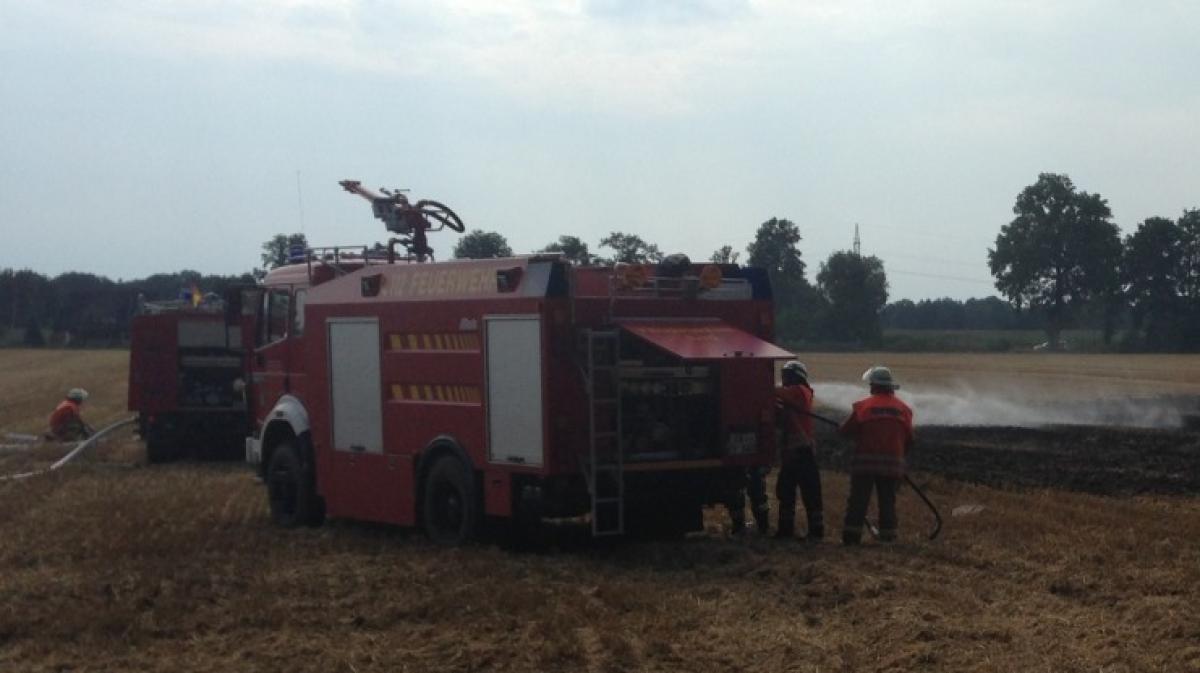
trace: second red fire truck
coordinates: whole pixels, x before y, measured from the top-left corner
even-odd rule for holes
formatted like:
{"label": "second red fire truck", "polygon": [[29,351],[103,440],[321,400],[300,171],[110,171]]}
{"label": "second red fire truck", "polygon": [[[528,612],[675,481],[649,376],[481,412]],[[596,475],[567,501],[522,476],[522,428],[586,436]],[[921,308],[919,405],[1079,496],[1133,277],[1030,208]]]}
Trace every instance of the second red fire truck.
{"label": "second red fire truck", "polygon": [[386,253],[310,250],[300,263],[271,271],[261,288],[229,297],[225,321],[239,334],[253,330],[245,397],[254,421],[245,452],[266,484],[272,517],[282,526],[317,525],[327,516],[422,526],[435,541],[457,544],[472,537],[486,516],[523,521],[590,515],[593,535],[611,535],[639,529],[681,531],[699,529],[703,505],[726,502],[739,490],[746,467],[769,464],[774,447],[770,413],[776,361],[792,355],[774,345],[771,289],[764,271],[732,265],[694,265],[676,256],[659,265],[574,266],[555,255],[431,263],[424,233],[446,225],[461,231],[461,223],[448,208],[431,201],[412,203],[401,193],[375,194],[349,181],[342,186],[367,198],[396,238]]}

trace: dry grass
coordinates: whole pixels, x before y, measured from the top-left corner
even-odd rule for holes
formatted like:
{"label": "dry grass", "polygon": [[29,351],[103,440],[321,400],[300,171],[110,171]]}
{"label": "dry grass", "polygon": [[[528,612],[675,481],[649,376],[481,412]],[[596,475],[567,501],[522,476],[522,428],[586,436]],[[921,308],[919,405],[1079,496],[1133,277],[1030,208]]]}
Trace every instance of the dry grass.
{"label": "dry grass", "polygon": [[[624,671],[1200,671],[1200,501],[1193,497],[1119,499],[1044,490],[1022,492],[971,486],[932,477],[929,490],[949,519],[942,539],[924,541],[927,516],[912,494],[901,495],[902,542],[888,548],[870,543],[859,549],[727,538],[722,511],[708,513],[709,534],[681,542],[580,546],[536,556],[483,546],[454,550],[436,549],[412,532],[337,522],[315,530],[281,531],[269,525],[262,488],[237,465],[141,466],[131,441],[111,445],[105,458],[35,479],[0,486],[0,670],[343,671]],[[71,353],[82,372],[109,370],[111,379],[84,383],[100,398],[124,394],[123,355]],[[5,430],[35,427],[60,390],[41,403],[27,403],[37,418],[10,415],[7,395],[23,392],[0,382]],[[18,351],[0,353],[5,373],[27,366],[65,370],[72,362]],[[826,473],[828,513],[835,532],[844,499],[845,475]],[[966,503],[984,507],[977,515],[950,517],[950,510]]]}

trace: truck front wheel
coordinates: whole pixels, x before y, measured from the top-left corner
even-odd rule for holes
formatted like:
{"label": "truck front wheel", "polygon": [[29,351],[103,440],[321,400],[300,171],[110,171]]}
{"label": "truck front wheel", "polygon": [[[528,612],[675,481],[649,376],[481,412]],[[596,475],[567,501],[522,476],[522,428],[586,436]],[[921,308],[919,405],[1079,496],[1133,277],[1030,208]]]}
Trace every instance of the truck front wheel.
{"label": "truck front wheel", "polygon": [[461,545],[471,540],[480,516],[472,475],[462,461],[451,455],[443,455],[437,459],[426,473],[423,486],[422,517],[425,530],[431,540],[436,543],[451,546]]}
{"label": "truck front wheel", "polygon": [[291,528],[303,525],[318,526],[324,520],[324,508],[320,498],[316,493],[314,481],[311,474],[303,466],[297,449],[290,443],[285,442],[275,447],[270,459],[267,472],[267,488],[271,515],[274,522],[282,527]]}

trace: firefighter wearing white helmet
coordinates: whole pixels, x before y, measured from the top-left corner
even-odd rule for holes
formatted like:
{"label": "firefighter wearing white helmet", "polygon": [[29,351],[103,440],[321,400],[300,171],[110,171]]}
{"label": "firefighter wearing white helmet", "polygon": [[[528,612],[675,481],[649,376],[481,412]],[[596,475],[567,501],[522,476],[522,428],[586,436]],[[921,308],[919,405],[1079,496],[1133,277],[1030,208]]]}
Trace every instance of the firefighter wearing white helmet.
{"label": "firefighter wearing white helmet", "polygon": [[82,406],[88,397],[87,391],[81,388],[73,388],[66,394],[66,398],[55,408],[48,420],[49,431],[46,437],[60,441],[77,441],[91,436],[92,430],[83,419],[81,413]]}
{"label": "firefighter wearing white helmet", "polygon": [[850,489],[843,531],[843,544],[854,545],[860,542],[872,491],[878,493],[879,523],[879,540],[886,542],[896,539],[898,524],[895,505],[897,487],[905,472],[905,457],[914,440],[912,410],[894,394],[899,387],[888,367],[876,366],[866,371],[862,377],[870,386],[871,395],[855,403],[850,415],[840,428],[841,434],[855,440],[855,451],[852,459]]}
{"label": "firefighter wearing white helmet", "polygon": [[815,438],[812,413],[813,391],[808,381],[808,371],[803,363],[794,360],[786,363],[782,369],[782,387],[776,391],[777,422],[781,432],[780,470],[776,490],[779,505],[776,538],[794,538],[795,529],[796,492],[799,488],[807,519],[807,538],[816,542],[824,538],[822,485],[820,473],[815,456]]}

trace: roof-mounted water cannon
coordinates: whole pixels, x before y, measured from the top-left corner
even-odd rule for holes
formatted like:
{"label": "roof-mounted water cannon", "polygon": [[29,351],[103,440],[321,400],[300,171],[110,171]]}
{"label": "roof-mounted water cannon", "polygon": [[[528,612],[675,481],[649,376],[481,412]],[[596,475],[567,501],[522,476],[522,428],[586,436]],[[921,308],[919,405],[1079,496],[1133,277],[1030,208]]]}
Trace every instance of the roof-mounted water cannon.
{"label": "roof-mounted water cannon", "polygon": [[433,257],[433,250],[427,244],[427,233],[448,228],[461,234],[465,229],[463,222],[450,208],[439,202],[425,199],[412,203],[404,192],[408,190],[380,188],[381,194],[362,187],[361,182],[354,180],[343,180],[338,183],[347,191],[358,195],[371,202],[374,217],[383,221],[387,230],[399,236],[388,241],[389,261],[394,260],[394,246],[397,242],[405,247],[410,256],[421,262]]}

